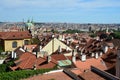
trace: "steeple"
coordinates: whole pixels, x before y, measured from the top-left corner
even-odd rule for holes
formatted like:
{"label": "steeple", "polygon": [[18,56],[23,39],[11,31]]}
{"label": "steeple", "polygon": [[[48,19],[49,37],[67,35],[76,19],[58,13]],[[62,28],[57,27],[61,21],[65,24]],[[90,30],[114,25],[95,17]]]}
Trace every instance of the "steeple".
{"label": "steeple", "polygon": [[34,24],[33,18],[32,17],[31,23]]}

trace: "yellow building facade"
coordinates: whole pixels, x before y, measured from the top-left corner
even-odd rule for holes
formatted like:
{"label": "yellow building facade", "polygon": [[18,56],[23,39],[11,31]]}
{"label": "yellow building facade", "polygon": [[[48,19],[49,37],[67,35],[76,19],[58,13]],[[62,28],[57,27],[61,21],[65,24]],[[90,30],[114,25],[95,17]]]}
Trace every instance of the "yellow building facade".
{"label": "yellow building facade", "polygon": [[23,47],[21,46],[26,45],[30,44],[30,41],[32,37],[30,33],[27,31],[19,31],[17,32],[0,32],[0,43],[4,51],[12,51],[16,49],[18,47]]}
{"label": "yellow building facade", "polygon": [[[30,43],[30,39],[25,39],[21,40],[4,40],[4,51],[12,51],[16,49],[18,47],[23,47],[21,46],[25,45],[25,41],[29,41],[27,42]],[[12,43],[14,42],[17,42],[17,46],[15,47],[14,48]]]}

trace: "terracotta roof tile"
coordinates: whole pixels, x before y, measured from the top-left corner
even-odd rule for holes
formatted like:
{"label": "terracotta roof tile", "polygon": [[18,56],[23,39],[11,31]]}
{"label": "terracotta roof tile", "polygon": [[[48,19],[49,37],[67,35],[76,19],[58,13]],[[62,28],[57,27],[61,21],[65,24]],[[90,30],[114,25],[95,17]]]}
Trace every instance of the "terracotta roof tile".
{"label": "terracotta roof tile", "polygon": [[107,80],[102,77],[91,71],[86,71],[88,72],[84,72],[78,76],[82,77],[84,80]]}
{"label": "terracotta roof tile", "polygon": [[104,54],[102,55],[102,59],[103,59],[108,69],[110,69],[114,67],[116,62],[117,53],[115,52],[118,50],[114,49],[108,49],[108,51]]}
{"label": "terracotta roof tile", "polygon": [[56,80],[74,80],[71,78],[63,72],[56,72],[54,73],[46,74],[34,76],[30,78],[26,79],[23,80],[53,80],[51,79]]}
{"label": "terracotta roof tile", "polygon": [[37,69],[44,68],[44,69],[48,68],[52,68],[58,63],[54,61],[56,60],[53,60],[53,59],[49,62],[48,63],[46,58],[39,57],[38,59],[34,54],[27,52],[25,52],[25,53],[21,55],[19,59],[16,61],[15,60],[16,66],[10,68],[13,70],[18,69],[16,68],[25,69],[33,69],[33,68],[35,64]]}
{"label": "terracotta roof tile", "polygon": [[89,58],[91,59],[87,59],[87,60],[83,62],[79,60],[80,61],[76,61],[76,63],[74,63],[75,66],[83,71],[86,70],[90,69],[91,66],[94,66],[102,70],[106,70],[107,68],[105,64],[101,58],[96,59],[94,58]]}
{"label": "terracotta roof tile", "polygon": [[62,54],[53,54],[51,57],[57,61],[62,60],[66,60],[66,57]]}
{"label": "terracotta roof tile", "polygon": [[75,73],[77,75],[82,74],[80,73],[84,73],[78,68],[76,69],[72,69],[71,72]]}
{"label": "terracotta roof tile", "polygon": [[15,31],[17,32],[0,32],[0,38],[3,39],[22,39],[31,38],[31,34],[27,31],[17,31],[19,32]]}
{"label": "terracotta roof tile", "polygon": [[31,52],[38,46],[36,45],[24,45],[25,48],[26,46],[27,51]]}

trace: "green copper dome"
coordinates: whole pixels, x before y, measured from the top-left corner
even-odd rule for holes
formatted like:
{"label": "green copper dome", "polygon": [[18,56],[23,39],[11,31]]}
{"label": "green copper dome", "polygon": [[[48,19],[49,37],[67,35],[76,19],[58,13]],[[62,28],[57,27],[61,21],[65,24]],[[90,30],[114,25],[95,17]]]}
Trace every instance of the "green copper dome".
{"label": "green copper dome", "polygon": [[34,26],[34,24],[29,22],[25,24],[27,26],[25,27],[30,27]]}

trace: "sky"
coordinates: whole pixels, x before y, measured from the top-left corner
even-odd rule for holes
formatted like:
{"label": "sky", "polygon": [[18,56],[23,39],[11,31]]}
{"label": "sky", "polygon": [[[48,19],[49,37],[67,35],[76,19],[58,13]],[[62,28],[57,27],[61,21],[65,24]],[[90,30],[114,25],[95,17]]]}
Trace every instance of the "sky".
{"label": "sky", "polygon": [[53,22],[70,23],[120,23],[120,0],[0,0],[0,21],[3,22],[18,22],[27,21],[28,19],[32,20],[32,18],[34,22]]}

